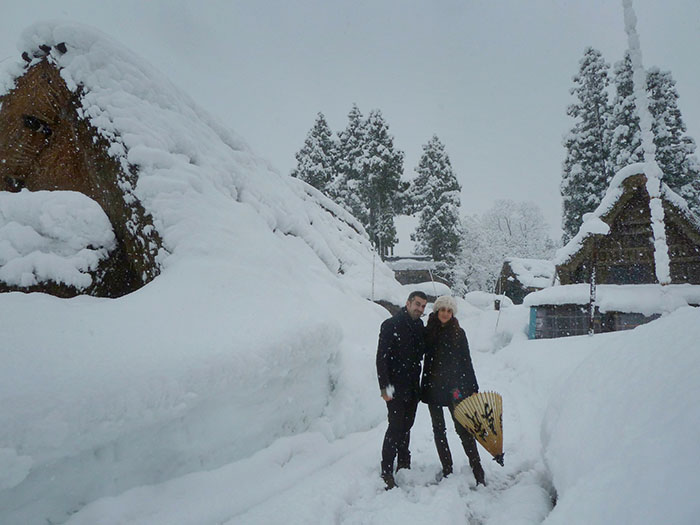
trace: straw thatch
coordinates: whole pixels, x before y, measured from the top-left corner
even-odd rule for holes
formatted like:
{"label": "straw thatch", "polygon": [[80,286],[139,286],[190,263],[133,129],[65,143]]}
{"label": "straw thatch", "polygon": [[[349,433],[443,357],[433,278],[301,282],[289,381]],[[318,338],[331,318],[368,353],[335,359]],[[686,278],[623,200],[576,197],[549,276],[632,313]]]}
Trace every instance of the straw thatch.
{"label": "straw thatch", "polygon": [[156,257],[161,247],[161,239],[152,224],[152,220],[133,193],[137,177],[137,168],[131,167],[125,168],[107,153],[109,144],[86,119],[80,117],[82,87],[70,92],[57,67],[47,57],[28,66],[24,74],[16,79],[14,87],[0,99],[0,191],[17,192],[25,188],[31,191],[46,190],[70,190],[82,193],[97,202],[108,216],[119,245],[93,274],[93,284],[88,290],[80,290],[58,283],[45,283],[29,288],[21,288],[0,282],[0,290],[42,291],[64,297],[85,293],[100,296],[114,297],[126,294],[146,284],[159,273]]}

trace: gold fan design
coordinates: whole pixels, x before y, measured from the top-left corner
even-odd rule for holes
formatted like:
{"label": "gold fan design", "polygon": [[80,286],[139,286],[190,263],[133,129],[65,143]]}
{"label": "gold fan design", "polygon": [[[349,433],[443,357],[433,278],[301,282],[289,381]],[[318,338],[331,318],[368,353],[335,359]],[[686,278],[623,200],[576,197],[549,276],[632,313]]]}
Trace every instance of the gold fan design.
{"label": "gold fan design", "polygon": [[455,417],[460,424],[472,433],[479,442],[493,457],[500,465],[504,465],[502,422],[502,396],[495,392],[480,392],[472,395],[457,404],[454,411]]}

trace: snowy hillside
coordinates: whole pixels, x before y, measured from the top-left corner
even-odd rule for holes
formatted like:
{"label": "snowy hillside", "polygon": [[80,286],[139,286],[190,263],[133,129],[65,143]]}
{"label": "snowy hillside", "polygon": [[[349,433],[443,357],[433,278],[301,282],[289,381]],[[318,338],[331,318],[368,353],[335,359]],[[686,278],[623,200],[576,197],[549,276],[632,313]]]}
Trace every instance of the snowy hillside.
{"label": "snowy hillside", "polygon": [[[83,113],[112,145],[109,152],[125,166],[138,166],[139,178],[134,193],[144,203],[163,239],[162,274],[147,286],[118,300],[83,297],[63,301],[43,294],[0,294],[0,314],[4,327],[0,357],[0,523],[64,522],[68,513],[95,498],[244,457],[286,435],[302,431],[336,403],[351,403],[362,411],[365,428],[377,423],[382,415],[372,390],[332,397],[332,391],[351,378],[354,363],[371,376],[375,341],[368,335],[387,313],[370,301],[374,258],[362,228],[339,208],[305,183],[280,175],[160,75],[155,68],[95,30],[74,25],[40,24],[26,30],[18,46],[21,52],[66,42],[67,53],[50,55],[71,89],[82,88]],[[375,262],[375,297],[401,303],[404,291],[385,265]],[[21,62],[6,64],[0,85],[6,90],[23,70]],[[2,202],[19,202],[7,224],[20,220],[20,203],[29,201],[25,193],[2,195]],[[73,225],[66,213],[42,216],[55,231]],[[24,258],[45,248],[44,242],[15,255]],[[24,229],[41,223],[21,216]],[[341,436],[346,430],[341,420],[333,427]]]}

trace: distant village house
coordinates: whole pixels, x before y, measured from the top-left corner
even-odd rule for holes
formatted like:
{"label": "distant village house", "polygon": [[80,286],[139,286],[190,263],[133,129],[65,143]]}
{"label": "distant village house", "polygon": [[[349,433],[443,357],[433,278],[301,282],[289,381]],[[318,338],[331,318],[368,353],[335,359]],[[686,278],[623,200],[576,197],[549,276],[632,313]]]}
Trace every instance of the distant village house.
{"label": "distant village house", "polygon": [[548,260],[517,258],[505,258],[496,287],[496,294],[508,296],[514,304],[522,304],[524,297],[530,293],[552,286],[555,273],[554,263]]}

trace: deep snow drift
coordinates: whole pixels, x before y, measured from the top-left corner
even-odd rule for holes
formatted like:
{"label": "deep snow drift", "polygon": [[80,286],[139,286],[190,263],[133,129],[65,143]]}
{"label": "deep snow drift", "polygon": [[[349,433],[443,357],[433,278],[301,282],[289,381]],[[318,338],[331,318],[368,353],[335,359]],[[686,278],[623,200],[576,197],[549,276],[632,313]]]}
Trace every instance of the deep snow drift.
{"label": "deep snow drift", "polygon": [[[283,436],[304,430],[335,403],[352,403],[360,412],[366,429],[382,418],[372,390],[330,396],[337,386],[353,379],[353,362],[364,359],[363,346],[386,311],[368,300],[374,287],[375,298],[401,302],[405,292],[385,265],[374,258],[367,237],[353,218],[305,183],[278,174],[149,65],[99,32],[77,25],[39,24],[25,31],[18,47],[31,53],[41,44],[66,43],[67,53],[50,55],[70,88],[83,87],[82,113],[111,143],[110,153],[125,166],[138,166],[139,178],[134,193],[153,217],[166,249],[161,276],[144,288],[115,301],[81,296],[67,301],[39,294],[0,294],[0,314],[4,328],[0,353],[0,523],[60,522],[91,499],[203,468],[213,468],[248,455]],[[109,247],[111,232],[101,213],[90,214],[85,236],[79,228],[84,218],[65,212],[50,214],[47,206],[78,201],[82,210],[89,199],[64,191],[48,196],[3,193],[0,250],[4,270],[29,280],[57,274],[77,279],[90,260],[86,246]],[[4,63],[0,86],[6,92],[23,69],[19,54],[17,63]],[[341,435],[348,431],[338,418],[330,430]],[[47,255],[53,248],[47,237],[61,245],[52,258]],[[371,359],[360,368],[371,369]]]}

